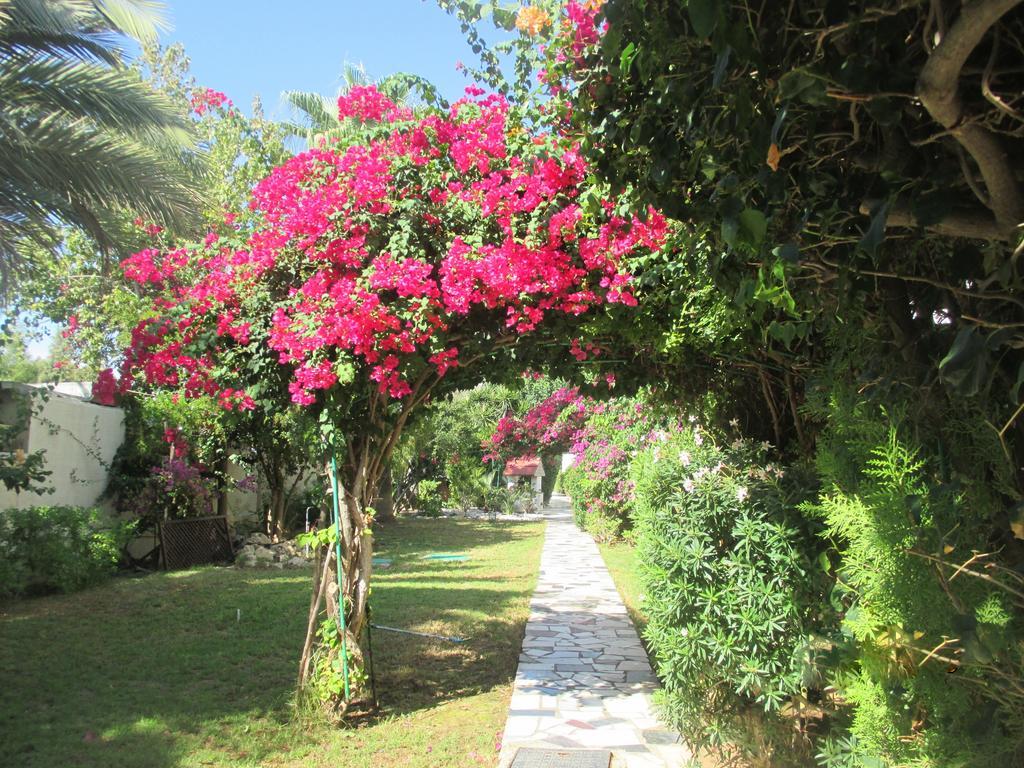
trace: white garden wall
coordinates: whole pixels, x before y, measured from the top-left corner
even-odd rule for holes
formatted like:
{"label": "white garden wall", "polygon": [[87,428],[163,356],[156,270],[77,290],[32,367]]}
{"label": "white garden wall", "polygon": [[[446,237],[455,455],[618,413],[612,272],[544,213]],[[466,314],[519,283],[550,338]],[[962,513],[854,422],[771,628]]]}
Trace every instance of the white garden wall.
{"label": "white garden wall", "polygon": [[0,386],[0,421],[14,424],[26,398],[32,397],[34,406],[27,432],[22,434],[21,447],[28,453],[45,450],[46,468],[52,473],[45,483],[55,491],[51,494],[15,493],[0,486],[0,509],[48,505],[98,506],[108,479],[107,468],[124,438],[124,414],[120,408],[96,405],[79,397],[54,391],[43,401],[38,388],[3,382]]}

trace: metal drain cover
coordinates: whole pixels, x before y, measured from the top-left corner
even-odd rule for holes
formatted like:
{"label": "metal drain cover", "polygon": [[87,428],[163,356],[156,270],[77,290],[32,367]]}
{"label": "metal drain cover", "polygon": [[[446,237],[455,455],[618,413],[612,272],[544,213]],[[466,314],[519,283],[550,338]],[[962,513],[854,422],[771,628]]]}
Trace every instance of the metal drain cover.
{"label": "metal drain cover", "polygon": [[584,750],[520,748],[517,752],[510,768],[609,768],[612,755],[610,751],[604,750]]}

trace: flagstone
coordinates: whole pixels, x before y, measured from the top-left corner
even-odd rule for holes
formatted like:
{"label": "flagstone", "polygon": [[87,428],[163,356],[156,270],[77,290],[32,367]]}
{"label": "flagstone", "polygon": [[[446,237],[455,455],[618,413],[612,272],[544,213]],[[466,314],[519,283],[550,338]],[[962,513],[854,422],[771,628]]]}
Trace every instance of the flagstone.
{"label": "flagstone", "polygon": [[608,749],[613,753],[612,768],[673,768],[686,765],[691,753],[675,732],[656,720],[652,699],[658,685],[640,640],[593,540],[574,526],[565,498],[555,496],[550,509],[538,585],[533,596],[509,715],[502,741],[500,768],[509,768],[519,748]]}

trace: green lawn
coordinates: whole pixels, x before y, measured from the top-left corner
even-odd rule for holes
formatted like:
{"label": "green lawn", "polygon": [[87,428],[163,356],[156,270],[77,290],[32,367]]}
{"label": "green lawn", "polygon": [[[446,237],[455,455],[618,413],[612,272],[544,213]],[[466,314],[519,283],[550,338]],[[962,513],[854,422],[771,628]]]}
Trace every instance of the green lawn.
{"label": "green lawn", "polygon": [[641,609],[642,595],[643,590],[641,585],[638,560],[635,547],[625,543],[619,542],[611,544],[598,544],[600,552],[616,586],[638,631],[641,632],[648,622]]}
{"label": "green lawn", "polygon": [[[374,623],[471,638],[458,646],[380,631],[373,638],[382,716],[355,727],[302,726],[292,722],[290,706],[308,606],[311,571],[265,571],[208,568],[136,578],[122,578],[78,594],[21,601],[0,605],[0,764],[52,768],[56,766],[158,768],[183,766],[406,767],[495,765],[495,739],[502,728],[539,561],[543,524],[502,524],[448,520],[405,520],[378,531],[378,551],[393,560],[392,568],[375,573],[372,601]],[[428,562],[419,558],[430,551],[465,552],[472,558],[464,563]]]}

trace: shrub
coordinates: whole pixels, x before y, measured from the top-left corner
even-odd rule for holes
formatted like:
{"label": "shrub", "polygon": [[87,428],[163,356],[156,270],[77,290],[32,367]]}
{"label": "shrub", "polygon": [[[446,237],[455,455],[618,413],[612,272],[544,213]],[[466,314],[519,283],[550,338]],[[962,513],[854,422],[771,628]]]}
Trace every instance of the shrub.
{"label": "shrub", "polygon": [[97,509],[65,506],[41,506],[24,509],[9,509],[0,513],[0,596],[38,595],[53,592],[71,592],[97,582],[113,573],[117,568],[122,548],[131,532],[131,526],[112,522]]}
{"label": "shrub", "polygon": [[984,515],[987,510],[967,484],[953,478],[950,465],[928,458],[896,412],[889,413],[841,394],[832,403],[832,422],[819,441],[818,462],[824,493],[807,511],[820,516],[838,551],[839,568],[835,598],[844,611],[833,682],[846,705],[846,725],[858,751],[877,763],[933,767],[1019,765],[1024,749],[1024,708],[1020,689],[1024,659],[1019,578],[983,553],[991,552]]}
{"label": "shrub", "polygon": [[516,484],[511,487],[503,486],[488,488],[485,498],[485,508],[492,511],[507,515],[511,515],[523,512],[529,511],[533,503],[533,493],[531,488],[524,484]]}
{"label": "shrub", "polygon": [[638,447],[651,438],[655,421],[650,408],[641,398],[615,400],[593,406],[585,426],[577,432],[571,451],[575,456],[575,463],[562,474],[562,487],[570,497],[576,523],[599,541],[609,541],[620,537],[631,526],[632,484],[629,478],[630,463]]}
{"label": "shrub", "polygon": [[415,508],[422,514],[429,517],[437,517],[441,514],[443,506],[443,500],[440,491],[440,482],[435,480],[422,480],[417,484]]}
{"label": "shrub", "polygon": [[472,507],[480,507],[484,505],[486,492],[489,487],[485,476],[486,471],[483,465],[473,460],[465,459],[458,456],[453,456],[448,461],[445,470],[445,475],[448,482],[450,500],[460,509],[464,511]]}
{"label": "shrub", "polygon": [[765,449],[742,439],[721,447],[707,434],[693,428],[677,430],[671,438],[664,434],[634,462],[636,536],[649,623],[645,631],[663,686],[662,704],[668,717],[694,748],[734,746],[750,754],[765,753],[775,766],[803,759],[809,754],[791,739],[796,730],[785,724],[781,713],[817,685],[813,632],[823,617],[808,607],[823,600],[807,549],[811,540],[790,515],[790,501],[782,481],[782,470],[765,462]]}

